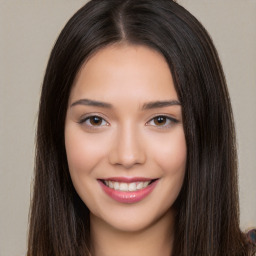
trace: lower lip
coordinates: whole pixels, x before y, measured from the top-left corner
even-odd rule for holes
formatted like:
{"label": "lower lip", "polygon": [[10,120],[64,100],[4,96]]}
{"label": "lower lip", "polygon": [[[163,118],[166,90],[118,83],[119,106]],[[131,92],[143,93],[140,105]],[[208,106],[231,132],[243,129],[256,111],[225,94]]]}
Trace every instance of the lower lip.
{"label": "lower lip", "polygon": [[158,179],[151,184],[147,186],[147,187],[137,191],[128,191],[130,192],[115,190],[107,186],[100,181],[99,182],[104,192],[113,199],[119,202],[124,203],[134,203],[138,202],[142,200],[152,192],[156,186],[158,182]]}

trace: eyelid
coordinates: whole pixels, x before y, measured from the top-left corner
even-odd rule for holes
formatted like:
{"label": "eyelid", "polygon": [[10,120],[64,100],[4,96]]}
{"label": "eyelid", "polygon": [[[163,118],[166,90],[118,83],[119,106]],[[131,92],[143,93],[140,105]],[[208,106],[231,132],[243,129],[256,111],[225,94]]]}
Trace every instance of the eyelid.
{"label": "eyelid", "polygon": [[[153,116],[152,116],[149,121],[146,122],[146,126],[153,126],[161,129],[168,128],[179,122],[179,120],[178,120],[172,116],[167,114],[158,114]],[[97,129],[101,128],[105,126],[109,126],[111,124],[106,120],[107,119],[100,114],[96,113],[90,113],[83,116],[83,117],[79,119],[78,123],[83,125],[89,118],[93,117],[97,117],[103,120],[106,124],[97,126],[98,125],[92,125],[86,124],[86,126],[92,129]],[[166,118],[169,122],[169,124],[157,125],[151,125],[150,122],[152,122],[155,118],[159,118],[157,117],[162,117]]]}
{"label": "eyelid", "polygon": [[[150,120],[145,124],[148,126],[153,126],[161,129],[168,128],[172,126],[177,123],[180,123],[178,122],[180,121],[175,118],[169,115],[165,114],[158,114],[150,118]],[[155,118],[159,118],[157,117],[163,117],[169,120],[170,122],[169,124],[159,125],[160,126],[154,125],[150,125],[149,123],[155,119]]]}
{"label": "eyelid", "polygon": [[105,120],[107,119],[103,117],[99,114],[95,113],[89,113],[91,114],[87,114],[83,116],[83,117],[79,119],[78,123],[81,124],[86,124],[84,123],[92,117],[97,117],[101,119],[108,124],[106,125],[102,125],[98,126],[90,125],[87,124],[88,127],[97,129],[98,128],[102,127],[103,126],[108,126],[110,125],[108,121]]}

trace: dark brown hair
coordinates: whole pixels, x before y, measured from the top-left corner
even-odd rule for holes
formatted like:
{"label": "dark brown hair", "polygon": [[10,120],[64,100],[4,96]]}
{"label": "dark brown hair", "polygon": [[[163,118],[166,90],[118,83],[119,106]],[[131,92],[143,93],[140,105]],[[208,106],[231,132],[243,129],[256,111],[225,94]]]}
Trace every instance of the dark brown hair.
{"label": "dark brown hair", "polygon": [[90,255],[89,210],[76,193],[70,177],[66,156],[64,138],[64,129],[68,98],[76,75],[83,63],[94,53],[105,46],[120,42],[143,45],[153,48],[162,54],[168,63],[182,108],[187,149],[187,163],[185,179],[181,192],[175,204],[178,210],[176,220],[174,250],[172,255],[213,256],[235,255],[239,256],[252,254],[252,249],[239,228],[239,217],[237,175],[237,161],[235,135],[231,106],[223,71],[215,48],[207,32],[197,19],[182,7],[172,0],[92,0],[79,10],[68,22],[59,36],[51,53],[43,83],[40,104],[37,133],[34,189],[30,215],[30,225],[28,247],[28,256],[80,256]]}

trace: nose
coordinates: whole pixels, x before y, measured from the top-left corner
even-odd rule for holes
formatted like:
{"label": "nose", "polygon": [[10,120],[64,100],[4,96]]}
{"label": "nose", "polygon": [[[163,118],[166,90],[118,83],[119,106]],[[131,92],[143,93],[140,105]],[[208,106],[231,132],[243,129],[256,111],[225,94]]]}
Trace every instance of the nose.
{"label": "nose", "polygon": [[127,126],[122,128],[116,131],[115,138],[111,141],[115,142],[112,145],[111,151],[109,155],[109,162],[113,165],[119,165],[125,167],[123,168],[129,169],[136,165],[140,164],[140,165],[145,163],[146,159],[146,149],[141,137],[140,134],[136,128],[131,125],[127,125]]}

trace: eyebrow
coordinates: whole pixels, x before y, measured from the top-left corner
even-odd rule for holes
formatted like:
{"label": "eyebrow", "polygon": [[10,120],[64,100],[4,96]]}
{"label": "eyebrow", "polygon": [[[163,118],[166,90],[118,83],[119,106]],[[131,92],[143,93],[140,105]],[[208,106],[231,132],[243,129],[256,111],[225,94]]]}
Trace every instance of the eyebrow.
{"label": "eyebrow", "polygon": [[[147,110],[151,109],[160,108],[171,106],[181,105],[181,103],[177,100],[169,100],[165,101],[157,101],[145,103],[142,106],[142,110]],[[98,101],[87,99],[80,99],[80,100],[73,102],[70,107],[72,107],[78,105],[94,106],[96,107],[112,109],[113,107],[114,106],[109,103]]]}
{"label": "eyebrow", "polygon": [[143,110],[145,110],[157,108],[161,108],[171,106],[181,105],[181,103],[177,100],[169,100],[167,101],[160,101],[150,102],[143,104],[142,109]]}
{"label": "eyebrow", "polygon": [[94,106],[104,108],[113,108],[113,106],[111,104],[103,102],[87,99],[81,99],[72,103],[70,107],[76,106],[77,105],[81,105]]}

